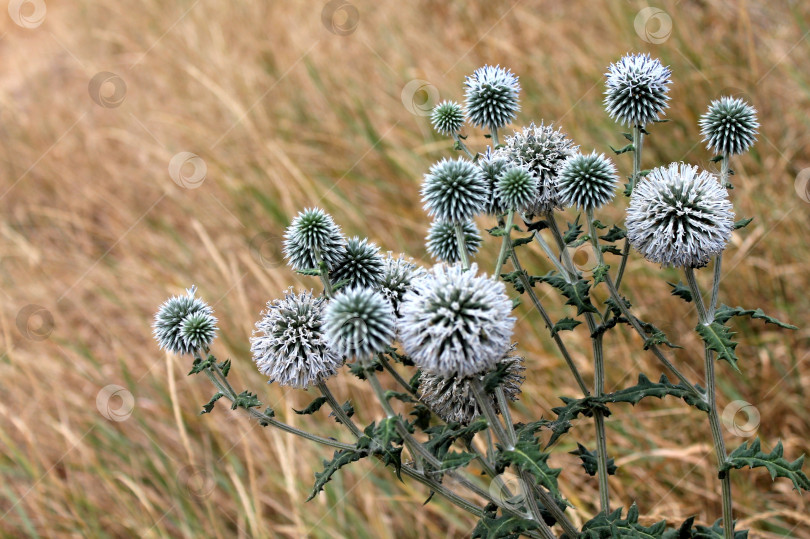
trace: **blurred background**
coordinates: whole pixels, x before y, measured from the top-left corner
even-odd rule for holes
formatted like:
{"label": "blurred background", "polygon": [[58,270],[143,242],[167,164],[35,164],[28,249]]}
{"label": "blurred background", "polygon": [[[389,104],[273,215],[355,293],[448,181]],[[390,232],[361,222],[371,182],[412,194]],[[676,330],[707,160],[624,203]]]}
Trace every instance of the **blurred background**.
{"label": "blurred background", "polygon": [[[211,415],[196,415],[215,390],[201,377],[186,378],[190,361],[161,353],[151,337],[152,315],[161,301],[193,284],[215,308],[223,329],[213,351],[233,360],[232,378],[237,388],[250,388],[291,424],[327,435],[346,437],[328,418],[295,415],[314,395],[267,385],[250,360],[248,338],[263,306],[290,286],[318,288],[317,281],[288,272],[280,252],[282,231],[299,209],[317,204],[333,214],[348,235],[365,235],[382,247],[429,263],[422,241],[429,225],[417,193],[422,176],[434,160],[454,154],[451,142],[433,134],[426,116],[439,99],[463,99],[463,78],[484,63],[506,65],[521,78],[523,107],[515,127],[540,120],[563,127],[584,149],[604,152],[627,143],[601,106],[605,68],[628,51],[649,52],[673,68],[670,122],[655,125],[645,143],[643,169],[681,159],[712,169],[696,123],[712,98],[730,94],[748,99],[759,111],[762,135],[751,153],[734,159],[733,198],[738,216],[755,220],[735,234],[724,263],[721,302],[755,308],[802,327],[791,333],[754,321],[737,322],[741,375],[720,364],[720,408],[727,411],[726,441],[732,449],[756,434],[768,450],[781,438],[791,459],[810,451],[810,331],[808,321],[810,180],[810,3],[706,0],[680,3],[512,1],[508,2],[414,1],[225,2],[221,0],[120,2],[13,0],[0,16],[0,336],[0,511],[4,536],[456,537],[469,535],[475,520],[440,500],[412,481],[397,483],[383,466],[367,460],[341,471],[317,499],[304,503],[320,463],[332,451],[263,427],[220,404]],[[609,450],[620,470],[611,480],[614,507],[638,503],[645,524],[665,517],[673,524],[693,515],[708,524],[720,515],[719,491],[705,416],[669,399],[617,407],[607,422]],[[733,473],[736,515],[755,537],[810,537],[808,501],[760,469]],[[664,283],[682,277],[632,257],[626,281],[638,311],[686,348],[675,353],[676,363],[696,381],[702,379],[700,345],[691,333],[697,316]],[[549,417],[560,396],[578,392],[541,323],[521,305],[519,341],[529,367],[522,398],[515,408],[518,419]],[[592,425],[586,419],[555,447],[551,465],[562,467],[562,493],[580,509],[571,516],[579,524],[597,512],[596,479],[586,475],[573,451],[575,438],[592,444]],[[607,337],[608,391],[631,384],[639,371],[657,379],[660,364],[623,328]],[[362,382],[344,375],[333,384],[339,399],[351,398],[366,423],[382,415]],[[564,336],[584,374],[591,377],[589,340],[582,327]],[[550,265],[532,248],[524,263],[537,274]],[[621,220],[625,199],[598,216],[605,222]],[[492,241],[477,259],[489,269],[498,246]],[[482,132],[470,130],[468,144],[477,151],[486,147]],[[623,176],[631,173],[631,153],[614,158]]]}

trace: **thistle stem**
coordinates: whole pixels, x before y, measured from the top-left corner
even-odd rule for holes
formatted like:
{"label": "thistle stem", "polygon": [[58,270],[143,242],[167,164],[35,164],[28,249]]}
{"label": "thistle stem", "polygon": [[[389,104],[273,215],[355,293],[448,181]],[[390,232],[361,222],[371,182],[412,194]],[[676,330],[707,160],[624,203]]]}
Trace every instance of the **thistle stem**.
{"label": "thistle stem", "polygon": [[466,270],[470,268],[470,262],[468,253],[466,247],[466,242],[462,223],[455,223],[454,226],[456,234],[457,241],[457,245],[459,256],[462,263],[463,268]]}
{"label": "thistle stem", "polygon": [[400,385],[407,391],[412,395],[417,396],[416,392],[410,384],[410,383],[403,378],[390,363],[383,354],[379,354],[378,357],[385,370],[387,370],[395,380]]}
{"label": "thistle stem", "polygon": [[[643,126],[636,125],[633,129],[633,171],[630,179],[631,191],[636,187],[641,170],[641,164],[643,141]],[[616,288],[619,289],[625,271],[630,249],[629,239],[626,236],[622,251],[621,259],[616,279]]]}
{"label": "thistle stem", "polygon": [[497,128],[492,128],[491,131],[491,137],[493,144],[493,149],[498,148],[496,147],[500,145],[499,141],[498,132]]}
{"label": "thistle stem", "polygon": [[500,273],[506,258],[507,253],[511,243],[511,233],[514,221],[514,210],[510,210],[507,215],[505,227],[505,234],[503,237],[500,251],[493,276],[496,280],[500,278]]}
{"label": "thistle stem", "polygon": [[454,141],[459,148],[466,153],[466,154],[471,160],[475,160],[475,155],[473,155],[464,142],[459,137],[458,133],[455,133],[453,136]]}
{"label": "thistle stem", "polygon": [[335,398],[331,391],[328,387],[325,382],[319,382],[317,386],[319,390],[326,399],[339,421],[349,429],[356,438],[360,438],[363,434],[360,430],[349,417]]}
{"label": "thistle stem", "polygon": [[[719,286],[721,278],[723,253],[721,252],[716,255],[714,262],[713,282],[710,301],[708,309],[709,317],[713,318],[718,304],[719,294]],[[725,151],[722,156],[720,179],[721,185],[725,186],[729,184],[728,180],[729,172],[729,154]]]}
{"label": "thistle stem", "polygon": [[479,407],[483,413],[495,435],[508,451],[514,449],[514,445],[493,408],[491,400],[487,394],[480,379],[474,376],[469,379],[469,383]]}

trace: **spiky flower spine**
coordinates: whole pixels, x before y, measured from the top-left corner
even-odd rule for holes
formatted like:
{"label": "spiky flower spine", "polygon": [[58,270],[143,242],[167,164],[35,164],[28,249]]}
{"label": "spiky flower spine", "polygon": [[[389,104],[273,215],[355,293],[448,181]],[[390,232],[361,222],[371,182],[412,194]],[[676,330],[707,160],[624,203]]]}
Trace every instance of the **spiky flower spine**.
{"label": "spiky flower spine", "polygon": [[380,292],[369,289],[354,288],[340,292],[328,305],[325,316],[325,329],[330,347],[337,353],[362,360],[371,358],[376,353],[383,352],[395,337],[395,317],[392,305]]}
{"label": "spiky flower spine", "polygon": [[251,341],[251,350],[253,359],[261,373],[269,377],[271,382],[276,382],[283,386],[305,389],[336,375],[343,362],[343,358],[328,347],[323,328],[323,314],[327,299],[320,297],[316,297],[309,291],[303,291],[296,295],[290,287],[283,299],[277,299],[267,303],[267,309],[256,324]]}
{"label": "spiky flower spine", "polygon": [[[193,286],[187,290],[185,295],[171,297],[162,304],[155,315],[153,325],[153,335],[158,343],[160,348],[176,354],[191,354],[205,347],[209,346],[215,334],[217,320],[213,315],[213,309],[204,301],[195,297],[197,287]],[[184,322],[193,315],[194,319],[184,331]],[[194,328],[203,329],[200,334]]]}
{"label": "spiky flower spine", "polygon": [[412,280],[424,271],[418,266],[403,255],[394,256],[389,252],[383,259],[383,265],[382,278],[377,288],[391,303],[394,309],[395,313],[398,313],[399,306],[405,293],[410,289]]}
{"label": "spiky flower spine", "polygon": [[664,266],[687,267],[693,268],[705,266],[711,257],[723,251],[730,238],[734,225],[734,213],[727,191],[713,175],[696,167],[680,163],[673,163],[668,166],[653,169],[634,189],[627,212],[626,224],[629,241],[646,259]]}
{"label": "spiky flower spine", "polygon": [[732,155],[744,153],[754,144],[759,126],[756,109],[741,99],[729,97],[721,97],[720,99],[712,101],[707,111],[701,118],[699,122],[704,140],[707,144],[707,149],[713,150],[719,154],[727,154]]}
{"label": "spiky flower spine", "polygon": [[539,181],[535,176],[522,167],[518,166],[512,166],[503,172],[499,177],[495,187],[496,195],[504,207],[509,210],[526,211],[531,207],[537,196]]}
{"label": "spiky flower spine", "polygon": [[444,221],[456,223],[462,223],[483,212],[489,198],[489,188],[479,168],[469,161],[462,158],[455,160],[443,159],[433,165],[425,176],[421,192],[424,206],[429,216]]}
{"label": "spiky flower spine", "polygon": [[379,284],[383,275],[383,259],[379,254],[379,247],[365,239],[361,239],[355,236],[348,241],[342,256],[335,265],[330,275],[331,279],[334,284],[345,282],[344,286],[351,287],[373,288]]}
{"label": "spiky flower spine", "polygon": [[651,58],[649,54],[628,54],[615,63],[610,65],[606,74],[605,106],[610,117],[624,125],[635,126],[642,126],[659,119],[661,114],[668,106],[671,70],[656,59]]}
{"label": "spiky flower spine", "polygon": [[577,152],[579,148],[563,131],[552,126],[542,124],[538,127],[533,123],[505,138],[504,146],[498,150],[499,154],[515,165],[523,167],[533,174],[538,180],[538,186],[536,199],[528,209],[528,213],[541,214],[561,207],[557,185],[557,177],[559,169],[566,160]]}
{"label": "spiky flower spine", "polygon": [[309,208],[299,213],[286,230],[284,244],[284,254],[290,266],[297,271],[318,268],[318,257],[324,261],[329,268],[333,268],[340,260],[345,250],[345,240],[340,229],[329,214],[318,208]]}
{"label": "spiky flower spine", "polygon": [[575,206],[579,209],[586,210],[592,210],[602,207],[613,199],[618,180],[615,166],[611,160],[602,154],[597,155],[595,151],[588,155],[578,154],[568,159],[561,168],[558,178],[558,189],[562,203],[567,206]]}
{"label": "spiky flower spine", "polygon": [[[428,253],[435,259],[450,263],[454,263],[460,260],[457,235],[453,223],[435,220],[432,224],[427,236],[426,243]],[[466,249],[469,254],[473,254],[477,252],[482,242],[482,238],[477,227],[473,221],[465,221],[462,226]]]}
{"label": "spiky flower spine", "polygon": [[405,351],[418,366],[444,378],[472,376],[490,370],[509,348],[516,319],[511,316],[512,302],[506,294],[504,283],[477,274],[478,268],[474,263],[468,271],[459,264],[451,266],[440,264],[413,281],[411,290],[406,293],[400,308],[399,333]]}
{"label": "spiky flower spine", "polygon": [[517,77],[510,70],[496,66],[485,65],[466,78],[465,85],[465,94],[466,98],[465,111],[468,120],[473,126],[491,129],[498,129],[508,124],[513,120],[520,109],[519,102],[520,85]]}
{"label": "spiky flower spine", "polygon": [[443,135],[455,135],[459,133],[463,125],[464,119],[464,114],[461,105],[454,101],[448,101],[444,100],[433,108],[431,115],[431,121],[433,126],[436,131]]}
{"label": "spiky flower spine", "polygon": [[[419,391],[422,400],[446,422],[457,422],[467,425],[482,414],[474,395],[470,386],[470,378],[445,378],[423,370],[419,378]],[[499,384],[508,400],[514,401],[518,399],[525,376],[522,374],[525,370],[523,357],[507,355],[497,362],[496,367],[506,365],[506,374]],[[500,407],[494,395],[490,395],[491,402],[496,412],[500,413]],[[486,373],[476,375],[483,380]],[[513,345],[510,352],[515,349]]]}
{"label": "spiky flower spine", "polygon": [[509,162],[501,152],[494,151],[488,146],[484,154],[480,155],[476,163],[483,174],[489,188],[490,193],[487,204],[484,209],[484,213],[491,216],[498,216],[508,211],[501,202],[495,191],[496,184],[501,174],[510,166]]}

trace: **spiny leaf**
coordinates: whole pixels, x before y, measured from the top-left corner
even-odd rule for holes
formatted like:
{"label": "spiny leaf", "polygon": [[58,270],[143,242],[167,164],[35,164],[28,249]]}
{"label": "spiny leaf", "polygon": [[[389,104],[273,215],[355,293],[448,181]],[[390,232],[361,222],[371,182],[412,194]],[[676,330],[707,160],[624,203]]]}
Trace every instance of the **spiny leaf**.
{"label": "spiny leaf", "polygon": [[783,458],[783,447],[780,440],[769,454],[761,450],[761,444],[758,437],[749,445],[747,441],[732,452],[721,469],[722,474],[733,468],[737,469],[747,466],[751,468],[764,467],[768,470],[773,481],[778,477],[791,479],[795,490],[801,490],[810,491],[810,479],[802,470],[804,455],[791,462]]}
{"label": "spiny leaf", "polygon": [[660,521],[648,527],[638,524],[638,508],[634,503],[630,508],[626,519],[621,518],[622,509],[618,509],[607,515],[603,511],[584,525],[579,537],[583,539],[628,538],[660,539],[666,530],[666,521]]}
{"label": "spiny leaf", "polygon": [[621,148],[617,149],[610,145],[609,146],[613,152],[617,155],[619,155],[630,151],[634,151],[635,150],[634,145],[631,143]]}
{"label": "spiny leaf", "polygon": [[692,302],[692,297],[691,290],[680,281],[676,284],[669,282],[666,283],[674,289],[671,291],[671,295],[676,296],[682,299],[687,302]]}
{"label": "spiny leaf", "polygon": [[737,364],[738,359],[735,352],[735,349],[738,343],[730,339],[734,334],[729,328],[717,322],[713,322],[709,325],[700,324],[695,328],[698,333],[711,350],[716,351],[718,359],[727,361],[737,372],[741,372]]}
{"label": "spiny leaf", "polygon": [[[228,359],[227,360],[223,362],[218,365],[221,371],[223,376],[227,378],[228,375],[230,371],[231,365],[231,361],[232,360]],[[208,357],[213,358],[213,355]]]}
{"label": "spiny leaf", "polygon": [[563,331],[568,331],[572,330],[577,326],[581,324],[581,322],[568,317],[565,317],[557,322],[551,329],[551,336],[554,337],[558,332]]}
{"label": "spiny leaf", "polygon": [[480,519],[472,533],[472,539],[517,539],[524,532],[536,529],[539,525],[536,521],[509,515],[498,517],[490,517],[486,516]]}
{"label": "spiny leaf", "polygon": [[626,230],[619,227],[614,224],[607,233],[599,238],[607,242],[613,242],[617,241],[626,237]]}
{"label": "spiny leaf", "polygon": [[498,454],[499,463],[504,464],[513,464],[523,471],[529,472],[542,485],[555,495],[559,497],[559,492],[557,483],[557,479],[562,469],[560,468],[549,468],[547,461],[550,455],[541,451],[536,440],[522,440],[517,443],[513,449],[509,449],[501,448]]}
{"label": "spiny leaf", "polygon": [[210,355],[204,360],[200,358],[195,359],[192,365],[192,369],[188,374],[189,376],[195,374],[205,371],[205,369],[210,368],[215,360],[214,356]]}
{"label": "spiny leaf", "polygon": [[324,470],[321,472],[316,472],[315,475],[316,480],[312,491],[306,501],[312,500],[323,488],[326,483],[330,481],[333,475],[341,468],[366,456],[368,453],[364,451],[357,451],[353,449],[346,449],[335,452],[331,461],[324,461]]}
{"label": "spiny leaf", "polygon": [[603,396],[602,399],[604,402],[613,403],[623,402],[635,405],[644,398],[651,397],[663,398],[665,396],[674,396],[682,399],[688,404],[706,412],[709,411],[708,404],[693,393],[683,383],[676,385],[671,383],[663,373],[658,382],[654,383],[643,374],[639,374],[638,383],[634,386],[617,391]]}
{"label": "spiny leaf", "polygon": [[303,415],[310,415],[316,412],[327,402],[327,397],[321,396],[314,399],[305,409],[301,410],[293,409],[296,414]]}
{"label": "spiny leaf", "polygon": [[[662,537],[662,539],[724,539],[725,535],[722,526],[722,519],[719,519],[710,527],[700,525],[694,526],[695,517],[693,516],[684,521],[680,527],[676,530],[668,530]],[[734,539],[747,539],[748,535],[748,530],[734,530]]]}
{"label": "spiny leaf", "polygon": [[458,439],[463,439],[468,446],[474,434],[487,428],[488,424],[484,417],[479,417],[467,426],[456,423],[443,424],[428,428],[423,431],[429,435],[429,439],[424,445],[430,452],[442,461],[453,443]]}
{"label": "spiny leaf", "polygon": [[580,415],[591,417],[595,408],[599,408],[605,417],[609,416],[611,412],[606,406],[593,396],[590,396],[579,399],[572,399],[564,396],[559,398],[564,402],[564,406],[552,408],[552,412],[558,415],[557,419],[549,424],[552,434],[546,447],[551,446],[559,437],[567,432],[572,426],[571,421]]}
{"label": "spiny leaf", "polygon": [[446,471],[465,466],[478,457],[475,453],[449,451],[442,460],[442,467],[441,471]]}
{"label": "spiny leaf", "polygon": [[747,316],[753,319],[759,319],[763,320],[767,323],[774,324],[782,328],[795,330],[799,327],[782,322],[777,319],[766,314],[759,308],[752,310],[739,307],[732,308],[724,304],[717,310],[714,320],[720,324],[724,324],[733,317],[740,317]]}
{"label": "spiny leaf", "polygon": [[[598,460],[596,451],[590,451],[584,446],[578,442],[577,443],[578,449],[570,452],[570,454],[579,456],[582,461],[582,465],[586,472],[591,476],[595,476],[598,471]],[[617,469],[613,458],[607,458],[607,473],[610,475],[614,475]]]}
{"label": "spiny leaf", "polygon": [[683,348],[680,346],[676,345],[671,342],[663,331],[650,323],[639,320],[639,323],[648,335],[645,341],[643,348],[644,350],[648,350],[651,346],[665,345],[671,348]]}
{"label": "spiny leaf", "polygon": [[580,215],[578,215],[574,223],[568,223],[568,230],[564,233],[563,238],[564,243],[568,245],[577,240],[582,231],[582,225],[579,224]]}
{"label": "spiny leaf", "polygon": [[199,415],[204,415],[202,414],[210,413],[213,409],[215,405],[216,401],[225,396],[226,395],[220,392],[215,393],[208,402],[202,406],[202,410]]}
{"label": "spiny leaf", "polygon": [[247,410],[251,408],[258,407],[262,405],[261,401],[257,398],[256,394],[254,394],[249,391],[245,390],[236,396],[231,405],[231,409],[235,410],[238,408],[243,408]]}
{"label": "spiny leaf", "polygon": [[586,312],[597,312],[593,305],[591,304],[589,294],[590,287],[587,281],[579,279],[576,283],[572,284],[556,272],[552,271],[543,276],[540,276],[540,280],[547,283],[561,291],[568,300],[565,305],[577,306],[577,315],[581,315]]}
{"label": "spiny leaf", "polygon": [[607,228],[607,226],[597,219],[592,222],[593,226],[597,229],[601,229],[600,230]]}
{"label": "spiny leaf", "polygon": [[736,230],[741,229],[745,227],[753,221],[753,216],[752,218],[742,219],[735,222],[733,226],[734,226],[734,230]]}
{"label": "spiny leaf", "polygon": [[593,281],[594,285],[604,281],[609,272],[610,266],[605,264],[599,264],[593,271]]}
{"label": "spiny leaf", "polygon": [[534,237],[535,236],[531,235],[523,238],[514,238],[511,240],[511,244],[513,248],[528,244],[530,244]]}
{"label": "spiny leaf", "polygon": [[296,270],[296,272],[302,275],[311,276],[320,276],[321,274],[321,270],[316,268],[309,268],[311,269],[306,269]]}

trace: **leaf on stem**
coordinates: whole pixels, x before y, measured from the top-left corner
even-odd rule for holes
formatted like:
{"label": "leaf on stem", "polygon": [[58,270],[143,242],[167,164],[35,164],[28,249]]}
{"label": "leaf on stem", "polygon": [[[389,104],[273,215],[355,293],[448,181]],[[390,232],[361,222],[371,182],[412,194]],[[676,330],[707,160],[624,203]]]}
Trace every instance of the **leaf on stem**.
{"label": "leaf on stem", "polygon": [[316,480],[312,491],[306,501],[310,501],[324,488],[325,484],[329,482],[334,474],[341,468],[353,462],[355,462],[368,455],[367,451],[359,451],[352,449],[346,449],[344,450],[336,451],[333,456],[332,460],[328,461],[324,460],[324,470],[321,472],[316,472],[315,475]]}
{"label": "leaf on stem", "polygon": [[620,402],[629,403],[635,405],[644,398],[649,397],[656,397],[660,399],[666,396],[673,396],[683,399],[686,403],[707,413],[709,409],[707,403],[698,397],[686,386],[682,383],[676,385],[671,383],[663,373],[658,382],[654,383],[643,374],[639,374],[637,385],[604,395],[601,399],[607,403],[616,403]]}
{"label": "leaf on stem", "polygon": [[696,330],[711,351],[717,352],[717,359],[727,361],[737,372],[741,372],[737,364],[738,359],[735,352],[736,346],[739,344],[731,339],[734,334],[728,327],[715,321],[708,325],[698,324]]}
{"label": "leaf on stem", "polygon": [[[582,465],[588,475],[592,476],[596,476],[598,469],[597,451],[590,451],[584,446],[577,441],[577,450],[569,452],[570,454],[578,456],[582,460]],[[608,475],[614,475],[617,469],[613,458],[607,458],[607,471]]]}
{"label": "leaf on stem", "polygon": [[294,412],[299,415],[310,415],[316,412],[327,402],[327,398],[324,396],[319,396],[312,401],[307,407],[302,410],[293,409]]}
{"label": "leaf on stem", "polygon": [[210,413],[213,409],[215,405],[216,401],[225,396],[226,395],[220,392],[215,393],[208,402],[209,403],[204,404],[202,408],[203,408],[199,415],[204,415],[202,414]]}
{"label": "leaf on stem", "polygon": [[634,145],[631,143],[623,147],[618,149],[613,147],[614,146],[610,145],[609,146],[613,152],[617,155],[619,155],[627,152],[634,151],[635,149]]}
{"label": "leaf on stem", "polygon": [[680,298],[686,302],[692,302],[692,296],[691,291],[688,286],[685,285],[680,281],[676,284],[667,281],[667,284],[673,288],[671,295],[675,296]]}
{"label": "leaf on stem", "polygon": [[643,526],[638,522],[639,514],[638,508],[634,503],[628,511],[626,520],[621,518],[622,509],[617,509],[607,515],[602,511],[594,518],[587,522],[583,527],[579,537],[583,539],[600,539],[606,537],[641,538],[657,538],[662,537],[666,529],[666,521],[660,521],[648,527]]}
{"label": "leaf on stem", "polygon": [[491,539],[516,538],[525,532],[537,529],[539,525],[536,521],[510,515],[505,515],[498,517],[490,517],[486,516],[481,518],[472,533],[472,539]]}
{"label": "leaf on stem", "polygon": [[538,279],[549,284],[560,291],[568,300],[565,305],[577,306],[577,315],[581,315],[586,312],[597,312],[590,300],[589,294],[590,286],[587,281],[581,279],[572,284],[555,271],[551,271]]}
{"label": "leaf on stem", "polygon": [[725,464],[721,468],[721,477],[731,469],[739,469],[747,466],[751,468],[763,467],[767,469],[773,481],[778,477],[786,478],[792,481],[795,490],[810,491],[810,479],[802,470],[804,459],[804,454],[792,462],[783,457],[783,447],[780,440],[770,453],[762,452],[760,440],[757,438],[749,444],[745,442],[730,454]]}
{"label": "leaf on stem", "polygon": [[576,320],[569,317],[565,317],[557,322],[551,329],[551,336],[553,337],[561,331],[571,331],[577,326],[581,324],[581,322]]}
{"label": "leaf on stem", "polygon": [[555,496],[560,496],[557,479],[562,470],[561,468],[550,468],[547,462],[550,455],[541,451],[538,443],[535,439],[525,440],[518,441],[513,449],[509,450],[499,446],[498,457],[499,464],[506,465],[512,464],[522,471],[530,473],[535,479]]}
{"label": "leaf on stem", "polygon": [[773,324],[785,329],[795,330],[799,327],[786,323],[782,322],[775,318],[768,315],[760,308],[752,310],[743,308],[738,306],[733,308],[723,304],[715,314],[714,320],[719,323],[724,324],[733,317],[742,317],[747,316],[753,319],[759,319],[763,320],[767,323]]}

